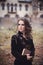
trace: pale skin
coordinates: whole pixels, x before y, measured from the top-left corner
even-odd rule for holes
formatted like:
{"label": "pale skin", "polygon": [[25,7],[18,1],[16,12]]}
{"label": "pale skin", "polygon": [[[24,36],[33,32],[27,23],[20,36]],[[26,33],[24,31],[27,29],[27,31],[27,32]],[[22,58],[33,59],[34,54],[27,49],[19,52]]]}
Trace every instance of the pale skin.
{"label": "pale skin", "polygon": [[[18,23],[18,31],[19,31],[23,33],[23,37],[26,38],[25,35],[25,25],[23,21],[21,19]],[[27,58],[27,60],[31,59],[33,57],[29,55],[31,54],[26,54]],[[22,54],[23,56],[23,51]],[[24,50],[24,49],[23,48],[23,50]]]}

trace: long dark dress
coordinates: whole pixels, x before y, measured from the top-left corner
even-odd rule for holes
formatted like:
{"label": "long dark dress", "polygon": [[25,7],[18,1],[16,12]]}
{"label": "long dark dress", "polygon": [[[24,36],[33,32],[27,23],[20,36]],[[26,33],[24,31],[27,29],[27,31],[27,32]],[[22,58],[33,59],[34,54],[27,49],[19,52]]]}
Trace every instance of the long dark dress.
{"label": "long dark dress", "polygon": [[23,48],[26,48],[31,51],[30,55],[33,57],[34,57],[34,53],[35,49],[34,47],[33,40],[31,39],[26,39],[23,37],[22,36],[20,32],[19,31],[17,35],[13,35],[11,39],[11,51],[12,55],[17,59],[14,61],[14,65],[32,65],[33,58],[29,60],[28,61],[26,55],[22,56],[21,53],[22,55]]}

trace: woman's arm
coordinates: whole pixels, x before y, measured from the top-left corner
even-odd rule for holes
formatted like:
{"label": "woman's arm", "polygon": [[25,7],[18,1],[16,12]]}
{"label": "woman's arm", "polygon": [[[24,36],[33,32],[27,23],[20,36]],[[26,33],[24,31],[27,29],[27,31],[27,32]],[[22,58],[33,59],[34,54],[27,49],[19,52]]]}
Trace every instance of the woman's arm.
{"label": "woman's arm", "polygon": [[32,56],[31,60],[33,61],[33,59],[35,55],[35,49],[34,44],[32,38],[31,41],[31,46],[30,50],[31,52],[30,56]]}
{"label": "woman's arm", "polygon": [[28,60],[31,60],[32,61],[34,57],[35,53],[35,50],[32,38],[30,41],[30,51],[31,53],[26,55]]}
{"label": "woman's arm", "polygon": [[21,57],[21,56],[17,50],[17,46],[16,43],[17,45],[16,40],[18,40],[14,38],[17,38],[15,36],[17,35],[13,35],[11,39],[11,51],[12,55],[16,58]]}
{"label": "woman's arm", "polygon": [[17,51],[17,41],[16,43],[17,39],[16,35],[13,35],[11,39],[11,51],[12,55],[16,58],[21,58],[19,59],[26,58],[26,56],[24,56]]}
{"label": "woman's arm", "polygon": [[34,57],[35,53],[35,49],[34,44],[32,38],[31,41],[31,47],[30,51],[31,49],[31,54],[30,55]]}

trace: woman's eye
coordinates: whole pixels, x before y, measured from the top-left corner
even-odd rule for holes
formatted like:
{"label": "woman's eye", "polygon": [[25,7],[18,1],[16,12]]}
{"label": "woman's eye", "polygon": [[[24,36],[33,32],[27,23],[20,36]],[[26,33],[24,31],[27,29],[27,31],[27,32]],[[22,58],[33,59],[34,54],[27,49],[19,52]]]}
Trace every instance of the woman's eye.
{"label": "woman's eye", "polygon": [[24,26],[24,24],[17,24],[20,25]]}
{"label": "woman's eye", "polygon": [[21,25],[24,26],[24,24]]}

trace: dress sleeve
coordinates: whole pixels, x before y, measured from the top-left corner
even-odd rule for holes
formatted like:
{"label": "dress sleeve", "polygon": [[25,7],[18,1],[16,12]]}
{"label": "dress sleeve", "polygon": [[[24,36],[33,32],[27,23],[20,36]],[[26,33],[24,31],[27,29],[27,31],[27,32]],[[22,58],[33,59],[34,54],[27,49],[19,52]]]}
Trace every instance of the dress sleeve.
{"label": "dress sleeve", "polygon": [[16,58],[20,56],[20,55],[17,50],[17,47],[15,39],[15,35],[13,35],[11,39],[11,51],[12,55]]}
{"label": "dress sleeve", "polygon": [[32,56],[32,60],[31,58],[32,61],[35,55],[35,49],[34,44],[32,38],[31,40],[31,49],[30,47],[31,54],[30,55]]}
{"label": "dress sleeve", "polygon": [[11,39],[11,51],[12,55],[16,58],[22,58],[22,56],[17,50],[17,42],[16,44],[17,38],[15,40],[15,35],[13,35]]}

